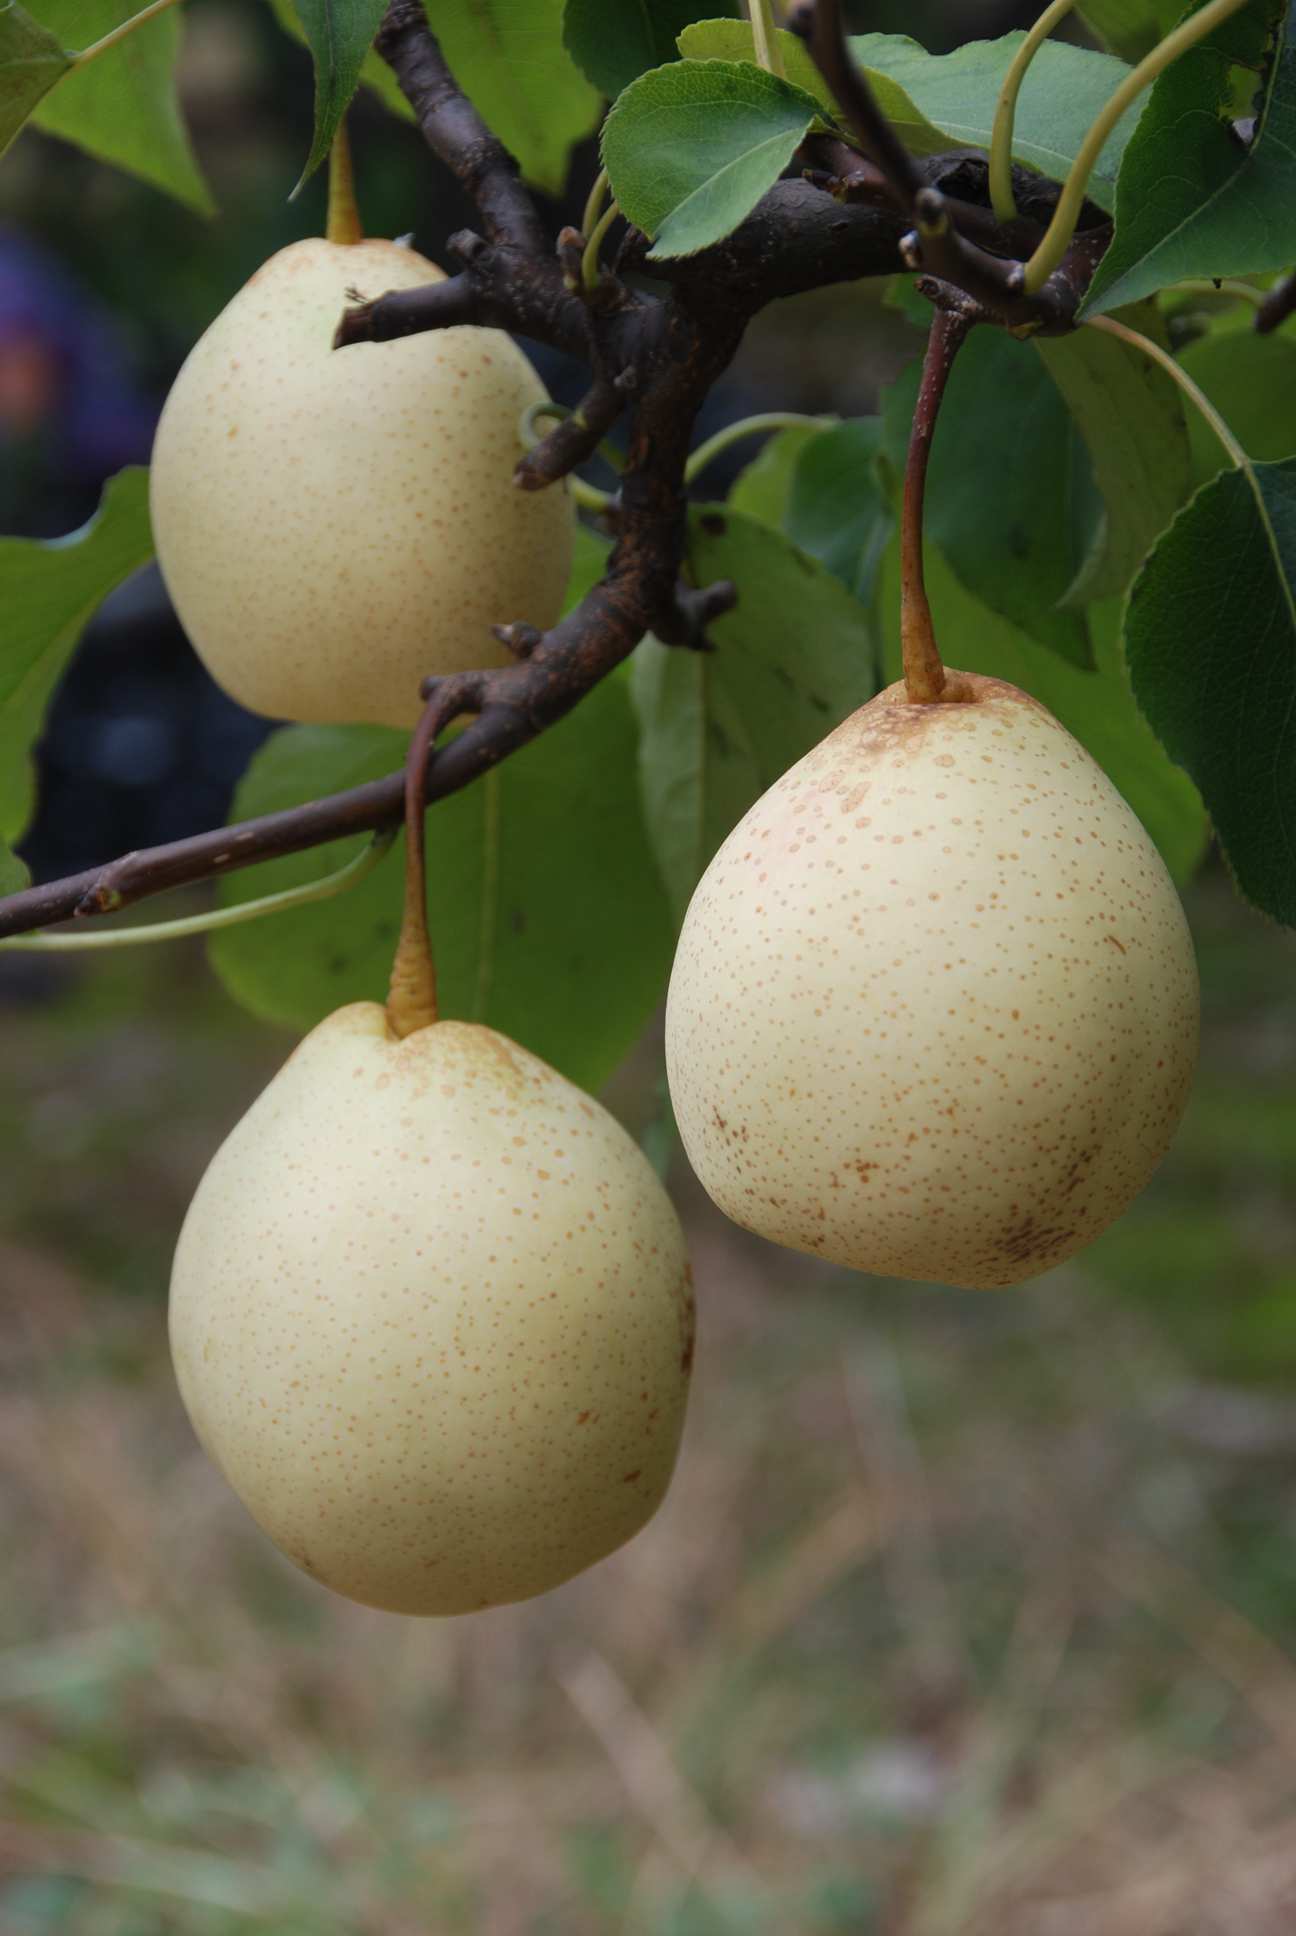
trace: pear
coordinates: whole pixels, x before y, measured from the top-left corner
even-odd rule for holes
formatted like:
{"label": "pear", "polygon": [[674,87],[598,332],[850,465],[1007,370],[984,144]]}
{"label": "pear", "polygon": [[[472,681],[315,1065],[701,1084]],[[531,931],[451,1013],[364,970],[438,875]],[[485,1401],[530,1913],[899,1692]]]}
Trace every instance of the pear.
{"label": "pear", "polygon": [[692,1361],[694,1316],[689,1269],[679,1222],[650,1164],[609,1114],[540,1059],[487,1027],[446,1019],[398,1036],[383,1006],[362,1002],[337,1010],[308,1036],[214,1156],[179,1236],[171,1287],[170,1334],[180,1391],[200,1440],[263,1529],[300,1568],[353,1600],[406,1614],[456,1614],[543,1593],[603,1557],[643,1527],[663,1497],[675,1461]]}
{"label": "pear", "polygon": [[861,1271],[976,1288],[1011,1285],[1059,1263],[1095,1238],[1138,1195],[1167,1148],[1188,1096],[1198,1036],[1198,985],[1191,939],[1176,891],[1142,825],[1091,758],[1046,709],[1012,684],[973,674],[949,675],[965,703],[912,703],[898,682],[855,713],[766,792],[724,842],[695,891],[681,934],[669,991],[665,1047],[674,1111],[689,1158],[710,1196],[735,1221],[775,1242]]}
{"label": "pear", "polygon": [[463,326],[334,352],[333,333],[353,290],[371,297],[444,279],[436,265],[394,242],[308,239],[284,248],[260,268],[196,343],[170,391],[157,431],[149,492],[158,560],[181,623],[216,682],[253,712],[309,723],[354,722],[409,728],[419,716],[422,678],[509,660],[489,627],[520,619],[546,629],[559,615],[573,554],[573,511],[564,486],[531,493],[514,487],[519,416],[546,394],[531,364],[503,332]]}

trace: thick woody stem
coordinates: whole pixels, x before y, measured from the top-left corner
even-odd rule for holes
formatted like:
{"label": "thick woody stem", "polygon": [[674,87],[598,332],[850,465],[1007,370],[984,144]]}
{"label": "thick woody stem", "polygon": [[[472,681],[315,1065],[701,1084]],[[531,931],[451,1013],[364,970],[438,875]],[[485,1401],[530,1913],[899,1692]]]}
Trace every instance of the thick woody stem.
{"label": "thick woody stem", "polygon": [[375,41],[376,51],[388,62],[413,108],[427,144],[450,167],[479,210],[489,239],[528,252],[543,252],[544,234],[535,206],[520,180],[517,163],[478,115],[451,75],[431,30],[422,0],[391,0]]}
{"label": "thick woody stem", "polygon": [[909,701],[926,704],[961,696],[950,691],[936,639],[923,575],[923,510],[928,463],[938,415],[954,356],[971,328],[971,318],[961,310],[937,309],[933,315],[910,437],[904,478],[901,523],[901,635],[903,674]]}

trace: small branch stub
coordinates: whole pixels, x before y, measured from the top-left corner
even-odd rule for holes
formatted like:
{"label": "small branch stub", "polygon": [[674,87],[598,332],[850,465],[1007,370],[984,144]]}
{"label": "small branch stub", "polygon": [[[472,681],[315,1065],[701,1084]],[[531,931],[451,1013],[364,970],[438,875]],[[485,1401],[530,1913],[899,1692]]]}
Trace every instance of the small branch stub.
{"label": "small branch stub", "polygon": [[972,325],[972,318],[960,310],[938,308],[933,315],[908,449],[904,481],[901,523],[901,636],[903,675],[910,702],[924,704],[960,699],[964,694],[948,678],[937,646],[923,572],[923,510],[928,463],[939,410],[954,357]]}

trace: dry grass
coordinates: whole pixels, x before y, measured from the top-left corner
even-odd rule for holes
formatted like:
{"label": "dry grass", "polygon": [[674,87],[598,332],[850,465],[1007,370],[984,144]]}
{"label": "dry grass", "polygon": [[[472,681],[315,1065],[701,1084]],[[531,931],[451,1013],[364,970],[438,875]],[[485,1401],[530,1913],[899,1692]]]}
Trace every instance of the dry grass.
{"label": "dry grass", "polygon": [[[172,1385],[161,1322],[166,1253],[203,1156],[263,1077],[279,1046],[235,1025],[197,981],[155,989],[147,1023],[98,988],[69,1010],[11,1013],[0,1034],[23,1118],[3,1151],[0,1330],[0,1934],[343,1936],[724,1936],[724,1932],[850,1932],[870,1936],[1287,1936],[1296,1925],[1296,1405],[1296,1218],[1287,1153],[1296,1149],[1296,1036],[1283,943],[1247,928],[1245,960],[1221,940],[1200,1112],[1146,1203],[1086,1259],[1020,1294],[986,1297],[852,1281],[743,1238],[677,1179],[692,1232],[703,1317],[697,1393],[677,1482],[659,1519],[623,1553],[546,1600],[454,1622],[410,1622],[347,1606],[300,1577],[265,1544],[193,1444]],[[1208,1290],[1191,1287],[1171,1235],[1208,1208],[1215,1221]],[[1268,1386],[1231,1370],[1255,1345],[1252,1292],[1262,1276]],[[1241,1346],[1230,1307],[1252,1314]]]}

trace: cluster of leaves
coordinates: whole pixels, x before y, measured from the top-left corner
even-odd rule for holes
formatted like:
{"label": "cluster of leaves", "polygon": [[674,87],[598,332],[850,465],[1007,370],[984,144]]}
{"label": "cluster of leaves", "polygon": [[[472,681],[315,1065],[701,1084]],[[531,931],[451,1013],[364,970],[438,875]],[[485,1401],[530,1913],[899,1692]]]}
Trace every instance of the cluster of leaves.
{"label": "cluster of leaves", "polygon": [[[1296,341],[1255,335],[1246,304],[1176,283],[1245,276],[1257,288],[1296,259],[1296,52],[1287,0],[1255,0],[1165,73],[1111,134],[1088,192],[1115,228],[1081,313],[1119,317],[1179,359],[1230,423],[1249,460],[1236,469],[1167,374],[1124,342],[1089,327],[1045,342],[980,328],[959,358],[944,408],[928,492],[928,589],[948,662],[1013,679],[1045,701],[1105,766],[1182,880],[1203,853],[1209,815],[1244,893],[1280,920],[1296,920]],[[900,278],[892,295],[914,325],[915,362],[885,394],[879,416],[782,432],[749,467],[726,502],[690,508],[686,569],[696,584],[732,578],[739,608],[713,626],[714,653],[669,651],[652,640],[558,727],[435,812],[428,872],[446,1009],[491,1021],[591,1086],[606,1077],[659,999],[679,919],[707,859],[758,793],[898,670],[896,507],[926,309]],[[664,259],[710,247],[743,220],[813,129],[836,127],[834,106],[799,40],[779,35],[784,78],[755,64],[751,28],[731,4],[698,21],[696,0],[437,0],[434,25],[460,82],[536,183],[553,188],[610,97],[601,146],[616,201]],[[96,604],[151,552],[143,472],[116,478],[92,527],[59,546],[0,540],[7,631],[0,643],[0,839],[17,840],[31,808],[26,759],[54,684]],[[212,957],[232,992],[255,1011],[304,1028],[345,999],[383,994],[399,900],[399,860],[390,856],[349,896],[216,936]],[[11,0],[0,14],[0,142],[29,116],[137,169],[131,144],[162,115],[179,129],[165,81],[176,29],[161,15],[103,60],[141,49],[130,84],[67,64],[65,0],[37,0],[38,21]],[[1016,116],[1014,159],[1053,178],[1065,175],[1100,105],[1178,15],[1173,0],[1091,0],[1079,10],[1111,51],[1047,43],[1030,69]],[[935,57],[904,36],[867,34],[853,44],[887,118],[917,153],[987,147],[997,98],[1020,34]],[[236,819],[296,803],[398,767],[400,736],[360,727],[281,730],[254,760],[233,804]],[[296,0],[296,23],[316,58],[316,163],[359,82],[400,100],[369,50],[382,0]],[[222,884],[230,901],[329,873],[347,854],[335,847],[271,863]],[[203,192],[179,134],[151,177],[199,205]],[[605,542],[586,532],[571,597],[598,575]],[[95,83],[100,108],[83,122],[58,104]],[[0,848],[0,889],[21,876]]]}

